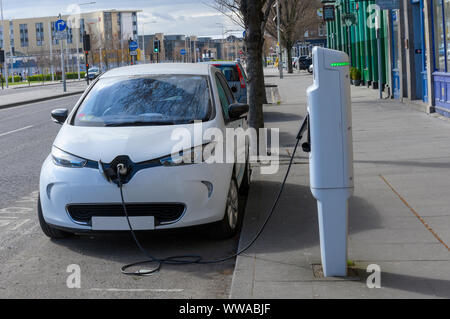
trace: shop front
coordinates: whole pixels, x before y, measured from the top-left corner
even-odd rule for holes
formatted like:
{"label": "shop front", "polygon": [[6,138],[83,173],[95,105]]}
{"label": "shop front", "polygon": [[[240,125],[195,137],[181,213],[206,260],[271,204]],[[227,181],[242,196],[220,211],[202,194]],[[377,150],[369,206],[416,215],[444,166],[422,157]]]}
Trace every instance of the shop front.
{"label": "shop front", "polygon": [[434,71],[432,74],[434,84],[435,102],[435,111],[446,116],[450,116],[450,0],[432,0],[432,4],[433,42],[433,53]]}

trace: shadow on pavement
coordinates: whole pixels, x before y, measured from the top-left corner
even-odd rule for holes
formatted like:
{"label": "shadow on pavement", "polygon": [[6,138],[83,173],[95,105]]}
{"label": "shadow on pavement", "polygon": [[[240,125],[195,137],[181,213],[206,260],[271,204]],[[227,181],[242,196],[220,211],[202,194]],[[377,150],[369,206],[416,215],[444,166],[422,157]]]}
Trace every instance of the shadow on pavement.
{"label": "shadow on pavement", "polygon": [[272,111],[264,111],[264,123],[281,122],[300,121],[304,118],[303,117],[298,115],[298,114],[282,112]]}
{"label": "shadow on pavement", "polygon": [[[236,252],[238,243],[239,235],[227,240],[212,239],[208,234],[208,225],[189,227],[177,229],[149,231],[140,231],[136,232],[138,238],[141,244],[149,254],[158,258],[163,258],[171,256],[190,255],[199,255],[203,257],[203,260],[211,260],[220,259],[232,255]],[[125,264],[146,260],[146,258],[137,247],[129,231],[124,232],[106,233],[100,233],[89,235],[79,235],[74,238],[61,240],[52,240],[53,244],[64,247],[78,254]],[[217,273],[218,269],[223,269],[226,273],[230,267],[234,267],[235,258],[225,262],[211,265],[199,264],[183,265],[179,266],[175,265],[163,265],[163,268],[169,268],[181,271],[187,271],[199,276],[205,276],[206,273]],[[241,208],[245,211],[246,199],[241,197]]]}
{"label": "shadow on pavement", "polygon": [[[316,200],[312,196],[309,186],[287,183],[276,209],[264,232],[251,251],[255,253],[264,253],[290,251],[313,247],[319,247],[319,236]],[[251,200],[247,204],[245,226],[241,246],[250,241],[268,215],[273,202],[281,185],[279,182],[263,181],[254,181],[250,192]],[[349,204],[349,235],[371,229],[381,228],[381,221],[378,212],[375,207],[362,198],[357,196],[351,198]]]}

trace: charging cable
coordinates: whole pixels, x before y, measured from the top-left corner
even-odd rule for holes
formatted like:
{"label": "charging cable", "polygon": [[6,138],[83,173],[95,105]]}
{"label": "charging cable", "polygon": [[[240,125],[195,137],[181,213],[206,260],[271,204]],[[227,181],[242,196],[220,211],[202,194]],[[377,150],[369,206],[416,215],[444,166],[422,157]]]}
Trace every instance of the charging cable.
{"label": "charging cable", "polygon": [[[132,227],[126,207],[123,192],[122,178],[124,170],[124,164],[118,164],[117,167],[118,184],[120,191],[121,200],[123,208],[131,234],[138,248],[147,258],[146,260],[137,262],[123,266],[121,269],[121,273],[128,275],[143,276],[152,274],[160,270],[163,264],[179,265],[194,264],[212,264],[225,262],[238,256],[250,248],[259,237],[265,228],[268,222],[272,216],[276,208],[286,183],[286,181],[290,172],[294,157],[303,133],[305,130],[307,125],[308,117],[306,117],[297,136],[297,140],[293,151],[290,160],[287,170],[276,198],[265,221],[251,241],[246,246],[229,256],[223,258],[212,260],[203,260],[202,256],[196,255],[186,255],[166,257],[162,259],[154,257],[142,247]],[[155,263],[156,267],[149,269],[142,269],[135,271],[127,271],[128,268],[146,263]]]}

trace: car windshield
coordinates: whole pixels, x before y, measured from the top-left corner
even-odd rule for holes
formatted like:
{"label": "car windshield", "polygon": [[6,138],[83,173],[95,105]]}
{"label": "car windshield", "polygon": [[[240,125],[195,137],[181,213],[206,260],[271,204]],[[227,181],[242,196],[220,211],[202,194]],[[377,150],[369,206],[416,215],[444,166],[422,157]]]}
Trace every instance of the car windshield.
{"label": "car windshield", "polygon": [[87,71],[91,72],[98,72],[98,69],[96,68],[92,68]]}
{"label": "car windshield", "polygon": [[142,77],[119,77],[101,78],[90,91],[78,109],[72,123],[77,126],[134,126],[157,125],[186,124],[196,121],[205,121],[211,119],[212,111],[208,82],[206,76],[192,75],[153,75]]}

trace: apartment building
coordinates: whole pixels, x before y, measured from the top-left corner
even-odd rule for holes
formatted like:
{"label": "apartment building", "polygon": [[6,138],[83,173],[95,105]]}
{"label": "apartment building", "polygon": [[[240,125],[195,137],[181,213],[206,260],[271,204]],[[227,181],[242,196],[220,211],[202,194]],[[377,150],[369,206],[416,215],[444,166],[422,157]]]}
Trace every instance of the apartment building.
{"label": "apartment building", "polygon": [[[137,40],[137,14],[138,10],[105,10],[94,12],[80,13],[79,20],[79,28],[72,27],[67,29],[67,38],[63,40],[65,50],[76,53],[77,43],[80,54],[82,51],[82,35],[85,31],[91,35],[91,43],[93,50],[100,48],[119,48],[123,47],[129,38]],[[60,40],[55,38],[55,22],[59,19],[55,16],[46,17],[5,20],[2,27],[0,21],[0,47],[5,50],[8,56],[36,56],[49,54],[51,45],[54,53],[60,51]],[[70,17],[63,14],[62,19],[67,21]]]}

